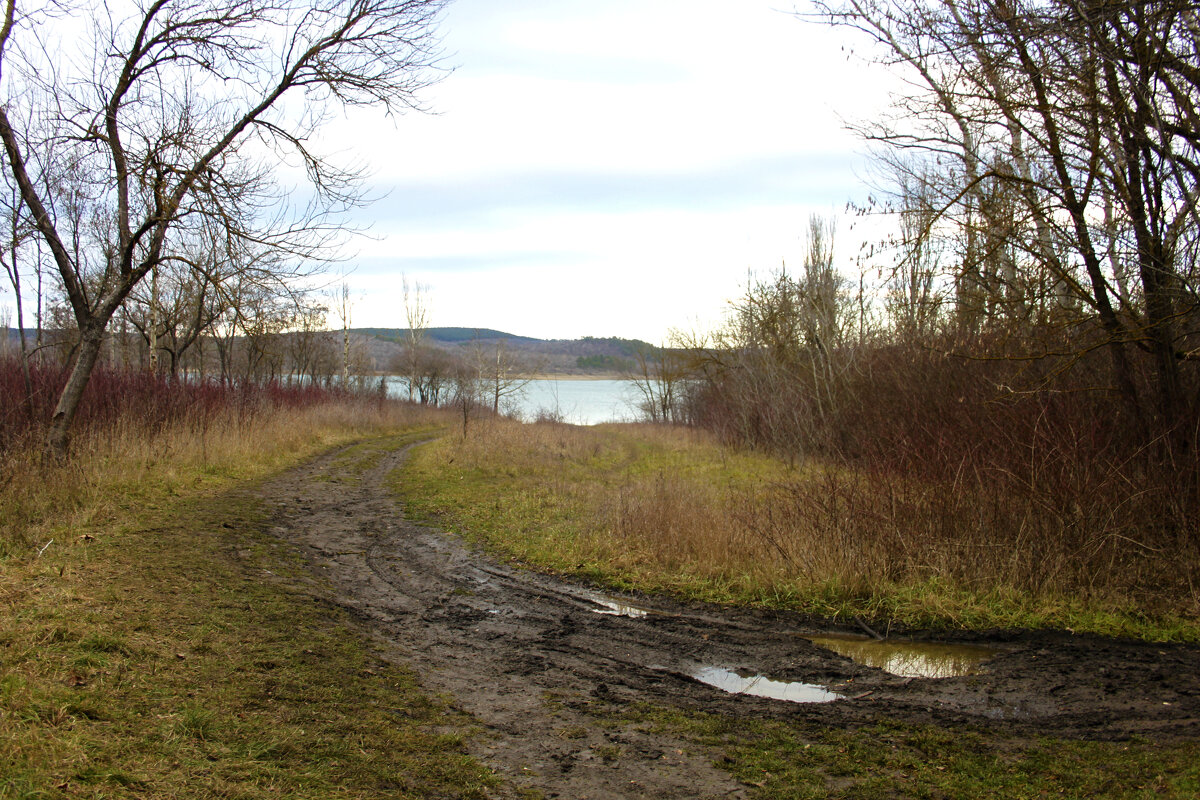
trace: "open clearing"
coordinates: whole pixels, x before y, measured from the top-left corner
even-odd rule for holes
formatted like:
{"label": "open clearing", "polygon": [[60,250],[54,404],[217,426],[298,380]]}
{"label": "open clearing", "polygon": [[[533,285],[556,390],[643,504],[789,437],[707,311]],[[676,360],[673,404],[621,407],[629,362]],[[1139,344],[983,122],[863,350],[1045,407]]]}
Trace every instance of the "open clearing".
{"label": "open clearing", "polygon": [[[778,612],[683,605],[659,599],[619,598],[493,560],[446,534],[409,522],[388,488],[388,477],[402,465],[407,450],[374,445],[332,452],[263,485],[261,493],[275,536],[304,548],[318,580],[312,589],[327,592],[416,673],[425,689],[446,694],[485,729],[467,743],[472,754],[505,779],[503,793],[539,792],[547,797],[750,797],[769,788],[776,775],[764,768],[762,781],[747,780],[745,766],[721,763],[742,728],[779,722],[792,731],[810,731],[814,746],[825,747],[832,731],[878,730],[894,724],[947,731],[954,740],[975,742],[981,751],[1034,752],[1047,737],[1065,742],[1134,742],[1136,747],[1191,752],[1200,732],[1200,648],[1038,632],[959,634],[957,640],[1001,647],[978,675],[914,680],[856,664],[802,638],[831,629],[827,623]],[[844,696],[836,702],[801,704],[728,694],[692,678],[704,667],[719,667],[823,686]],[[1153,767],[1144,786],[1123,785],[1123,791],[1195,789],[1194,766],[1169,781]],[[862,780],[826,774],[823,790],[851,790]],[[701,717],[710,721],[707,736],[694,734]],[[936,752],[926,759],[938,770]]]}

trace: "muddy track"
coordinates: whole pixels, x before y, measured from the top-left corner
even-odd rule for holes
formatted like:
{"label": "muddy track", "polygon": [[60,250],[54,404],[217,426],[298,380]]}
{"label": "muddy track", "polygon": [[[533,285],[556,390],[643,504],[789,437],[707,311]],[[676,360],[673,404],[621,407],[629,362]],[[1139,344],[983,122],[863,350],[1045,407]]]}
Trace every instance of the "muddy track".
{"label": "muddy track", "polygon": [[[352,469],[346,458],[331,453],[272,481],[262,489],[278,536],[302,547],[333,593],[332,601],[353,611],[375,635],[395,647],[431,691],[448,693],[488,731],[472,745],[474,753],[516,786],[536,787],[549,797],[743,797],[743,786],[712,765],[713,755],[699,747],[600,722],[588,707],[641,701],[740,716],[792,718],[822,725],[855,726],[887,718],[990,729],[1016,735],[1120,739],[1135,735],[1161,740],[1196,737],[1200,731],[1200,649],[1040,632],[957,638],[1002,646],[980,674],[959,678],[909,679],[857,664],[802,638],[822,630],[813,621],[782,613],[681,605],[657,599],[622,598],[494,561],[447,534],[408,522],[384,482],[401,465],[407,450],[397,450]],[[779,680],[821,684],[845,697],[832,703],[799,704],[725,693],[689,677],[705,666],[747,670]]]}

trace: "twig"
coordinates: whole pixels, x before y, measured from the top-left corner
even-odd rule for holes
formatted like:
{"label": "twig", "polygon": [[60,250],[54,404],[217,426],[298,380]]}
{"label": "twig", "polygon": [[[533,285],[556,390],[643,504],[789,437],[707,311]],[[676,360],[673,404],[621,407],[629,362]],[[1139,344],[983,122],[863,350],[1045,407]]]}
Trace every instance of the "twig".
{"label": "twig", "polygon": [[853,618],[856,623],[867,633],[876,640],[884,641],[885,637],[881,635],[874,630],[859,616],[855,615]]}
{"label": "twig", "polygon": [[54,541],[54,539],[51,539],[44,545],[38,550],[37,557],[40,558],[44,552]]}

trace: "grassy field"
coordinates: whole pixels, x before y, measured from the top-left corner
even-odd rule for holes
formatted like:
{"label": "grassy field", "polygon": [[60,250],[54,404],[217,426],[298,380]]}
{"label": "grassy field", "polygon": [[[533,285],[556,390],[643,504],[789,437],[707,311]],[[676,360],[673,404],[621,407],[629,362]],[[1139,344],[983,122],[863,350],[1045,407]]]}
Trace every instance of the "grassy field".
{"label": "grassy field", "polygon": [[194,429],[157,431],[154,436],[110,435],[79,440],[73,463],[14,471],[2,494],[5,516],[7,553],[0,567],[0,798],[335,797],[482,797],[495,779],[465,754],[461,739],[471,733],[471,722],[419,689],[413,675],[376,653],[341,610],[322,601],[299,558],[266,533],[263,513],[252,491],[257,479],[342,442],[387,434],[394,445],[413,435],[428,436],[440,419],[407,411],[336,403],[259,415],[238,425],[218,425],[199,437]]}
{"label": "grassy field", "polygon": [[[350,474],[389,448],[443,431],[446,418],[391,406],[325,403],[146,431],[131,423],[79,438],[74,461],[52,466],[10,455],[0,499],[3,550],[0,573],[0,798],[339,797],[484,797],[498,790],[497,779],[465,753],[475,726],[445,699],[424,694],[410,671],[384,656],[326,595],[296,554],[271,536],[254,488],[261,479],[328,448],[363,441],[343,459]],[[1195,619],[1143,616],[1121,608],[1077,606],[1049,597],[983,596],[934,581],[864,591],[850,572],[812,583],[797,568],[794,542],[771,541],[752,525],[771,486],[810,475],[758,456],[727,451],[696,433],[642,426],[590,429],[502,424],[473,426],[467,439],[449,435],[418,449],[396,484],[415,510],[443,521],[510,558],[608,583],[724,602],[752,602],[832,615],[858,613],[916,624],[1074,624],[1162,638],[1195,638]],[[803,797],[1193,797],[1200,791],[1200,745],[1039,741],[893,722],[852,730],[806,724],[733,719],[648,705],[624,706],[598,701],[592,712],[601,725],[659,731],[705,747],[759,799]]]}
{"label": "grassy field", "polygon": [[[1147,614],[1133,603],[1093,598],[1089,602],[1048,592],[1032,596],[999,586],[983,592],[936,579],[868,585],[852,561],[838,568],[844,542],[828,546],[800,529],[786,542],[766,536],[777,485],[830,479],[820,470],[793,470],[769,458],[726,450],[697,432],[649,426],[576,427],[498,424],[477,426],[468,437],[450,436],[419,448],[394,484],[412,512],[437,520],[500,556],[622,589],[636,589],[724,603],[752,603],[836,618],[862,614],[885,624],[970,627],[1058,627],[1163,640],[1196,640],[1200,629],[1194,614]],[[789,798],[1031,798],[1042,797],[1191,798],[1200,794],[1200,742],[1095,742],[1029,738],[1026,734],[931,726],[895,719],[852,729],[801,721],[763,721],[692,712],[650,704],[624,706],[590,698],[582,703],[604,724],[666,734],[712,749],[720,766],[748,785],[755,800]],[[807,567],[797,562],[804,547],[813,548]]]}
{"label": "grassy field", "polygon": [[1160,745],[1142,741],[1116,743],[1029,739],[955,728],[951,729],[891,720],[853,730],[795,722],[745,720],[641,704],[623,708],[598,708],[595,713],[615,726],[633,725],[645,731],[666,733],[723,751],[718,764],[747,785],[756,800],[817,800],[821,798],[1047,798],[1193,798],[1200,795],[1200,742]]}
{"label": "grassy field", "polygon": [[[864,616],[883,626],[986,628],[1056,628],[1165,641],[1200,641],[1200,613],[1195,596],[1148,599],[1126,591],[1120,576],[1083,576],[1084,588],[1060,575],[1031,586],[1026,580],[1029,544],[979,542],[969,551],[932,538],[923,543],[921,529],[904,530],[887,514],[889,494],[874,506],[856,507],[846,489],[867,479],[847,471],[813,465],[791,468],[766,456],[731,451],[696,431],[640,425],[616,425],[587,429],[556,425],[520,425],[503,421],[475,426],[468,437],[448,437],[419,450],[396,487],[416,513],[439,520],[508,557],[611,585],[717,602],[761,604],[830,618]],[[968,579],[961,576],[971,563],[976,570]]]}

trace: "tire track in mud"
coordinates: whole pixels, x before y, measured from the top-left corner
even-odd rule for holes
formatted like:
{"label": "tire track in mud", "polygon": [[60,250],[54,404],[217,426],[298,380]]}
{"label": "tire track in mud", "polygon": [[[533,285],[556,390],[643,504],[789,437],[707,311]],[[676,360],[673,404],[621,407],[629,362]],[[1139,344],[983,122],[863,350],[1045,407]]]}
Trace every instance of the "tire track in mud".
{"label": "tire track in mud", "polygon": [[[910,722],[976,725],[1022,736],[1195,738],[1200,730],[1200,649],[1190,647],[1126,642],[1048,633],[1026,633],[973,638],[1004,647],[978,676],[910,680],[856,664],[801,638],[821,630],[799,616],[758,610],[686,606],[659,599],[615,597],[491,560],[453,536],[406,521],[386,485],[388,475],[402,463],[408,448],[362,457],[366,469],[352,469],[344,454],[329,453],[264,485],[263,500],[273,512],[275,534],[304,548],[316,573],[328,580],[336,602],[352,610],[377,637],[396,647],[429,690],[448,693],[488,731],[470,745],[474,754],[516,786],[536,788],[550,798],[745,797],[744,787],[712,764],[719,754],[601,720],[588,708],[642,701],[730,715],[800,719],[816,725],[856,726],[890,716]],[[721,692],[689,677],[702,665],[743,669],[781,680],[825,685],[847,697],[828,704],[795,704]]]}

